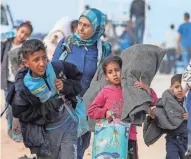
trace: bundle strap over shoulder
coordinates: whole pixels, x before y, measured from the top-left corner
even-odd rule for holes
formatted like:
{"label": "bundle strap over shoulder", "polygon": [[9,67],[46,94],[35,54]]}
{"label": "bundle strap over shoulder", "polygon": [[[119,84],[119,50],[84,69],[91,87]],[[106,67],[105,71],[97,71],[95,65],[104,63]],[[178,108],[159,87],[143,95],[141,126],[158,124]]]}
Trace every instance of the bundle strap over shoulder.
{"label": "bundle strap over shoulder", "polygon": [[62,50],[63,52],[60,57],[59,60],[65,60],[71,52],[72,48],[72,47],[74,40],[73,36],[69,36],[69,37],[65,39],[63,44],[62,45]]}

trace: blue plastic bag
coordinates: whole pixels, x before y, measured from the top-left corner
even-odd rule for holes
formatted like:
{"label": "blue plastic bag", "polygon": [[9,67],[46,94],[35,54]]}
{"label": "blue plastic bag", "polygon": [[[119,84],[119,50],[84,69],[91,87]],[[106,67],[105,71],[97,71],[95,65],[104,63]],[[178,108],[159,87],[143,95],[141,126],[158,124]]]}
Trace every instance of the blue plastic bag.
{"label": "blue plastic bag", "polygon": [[128,153],[128,140],[129,136],[130,124],[126,124],[116,119],[114,119],[110,124],[106,119],[102,119],[101,122],[100,124],[100,122],[96,124],[95,129],[94,139],[93,146],[92,159],[127,159]]}
{"label": "blue plastic bag", "polygon": [[[85,104],[81,98],[82,97],[76,96],[77,100],[77,102],[76,107],[74,111],[71,111],[68,105],[64,104],[65,107],[73,119],[75,120],[75,117],[73,116],[77,116],[78,120],[77,123],[78,121],[78,127],[77,132],[78,137],[81,137],[83,135],[88,131],[89,131],[89,127],[87,121],[86,113],[86,109]],[[65,100],[65,96],[62,96],[62,99]]]}

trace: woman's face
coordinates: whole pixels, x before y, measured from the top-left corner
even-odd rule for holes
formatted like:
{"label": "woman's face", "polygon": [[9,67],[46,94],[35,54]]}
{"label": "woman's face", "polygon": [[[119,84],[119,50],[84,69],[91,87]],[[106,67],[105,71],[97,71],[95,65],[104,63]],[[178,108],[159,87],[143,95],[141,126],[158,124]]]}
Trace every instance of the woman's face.
{"label": "woman's face", "polygon": [[94,34],[93,31],[92,25],[88,19],[84,17],[80,18],[80,19],[78,23],[78,27],[77,30],[79,35],[82,40],[87,40],[88,39]]}

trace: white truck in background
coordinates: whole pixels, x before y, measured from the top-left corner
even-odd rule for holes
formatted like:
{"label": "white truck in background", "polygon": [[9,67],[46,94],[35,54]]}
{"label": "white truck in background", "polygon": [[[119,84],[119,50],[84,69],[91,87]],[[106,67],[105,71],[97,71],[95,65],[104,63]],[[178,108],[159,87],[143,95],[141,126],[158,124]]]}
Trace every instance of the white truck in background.
{"label": "white truck in background", "polygon": [[0,36],[0,40],[2,40],[6,38],[9,38],[15,36],[16,26],[17,26],[23,21],[14,21],[9,5],[8,5],[1,0],[0,2],[1,6],[1,25]]}

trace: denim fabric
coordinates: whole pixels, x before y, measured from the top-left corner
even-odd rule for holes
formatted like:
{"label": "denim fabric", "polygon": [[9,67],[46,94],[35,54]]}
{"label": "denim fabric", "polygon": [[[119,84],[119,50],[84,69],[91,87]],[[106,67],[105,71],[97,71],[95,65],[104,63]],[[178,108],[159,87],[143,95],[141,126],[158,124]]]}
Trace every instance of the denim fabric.
{"label": "denim fabric", "polygon": [[[51,155],[49,156],[38,156],[38,159],[76,159],[77,157],[77,124],[67,111],[66,111],[69,117],[70,118],[67,118],[63,125],[58,128],[51,130],[47,130],[47,138],[49,139],[51,147]],[[77,121],[77,117],[75,115],[75,117]]]}
{"label": "denim fabric", "polygon": [[188,123],[187,128],[188,126],[188,145],[191,145],[191,90],[190,90],[187,96],[187,103],[186,107],[187,105],[188,115],[189,113]]}
{"label": "denim fabric", "polygon": [[136,17],[135,26],[135,43],[138,44],[143,44],[143,40],[145,27],[145,18],[143,17]]}
{"label": "denim fabric", "polygon": [[[7,128],[9,132],[9,130],[10,130],[12,126],[12,122],[13,118],[12,114],[10,110],[10,106],[9,106],[6,112]],[[8,93],[8,91],[6,90],[4,90],[4,98],[6,99]],[[6,100],[4,102],[6,103]],[[6,106],[6,104],[4,105]]]}
{"label": "denim fabric", "polygon": [[91,136],[91,132],[90,131],[86,133],[79,138],[78,137],[78,142],[77,146],[78,144],[77,148],[78,146],[77,153],[77,159],[83,159],[84,154],[85,150],[89,147],[90,143]]}
{"label": "denim fabric", "polygon": [[[14,134],[14,130],[12,130],[14,122],[13,124],[13,119],[12,108],[9,104],[7,111],[6,112],[7,128],[8,136],[12,139],[17,142],[19,142],[23,140],[21,132],[20,134]],[[8,92],[10,88],[13,84],[13,83],[8,81],[8,90],[4,90],[4,98],[6,99]]]}
{"label": "denim fabric", "polygon": [[181,48],[182,50],[182,58],[184,65],[185,69],[187,67],[191,58],[191,48],[187,48],[183,47]]}
{"label": "denim fabric", "polygon": [[166,159],[185,159],[185,153],[187,149],[187,139],[183,138],[179,137],[181,136],[177,136],[173,138],[168,138],[166,142],[166,150],[167,154],[166,155]]}

